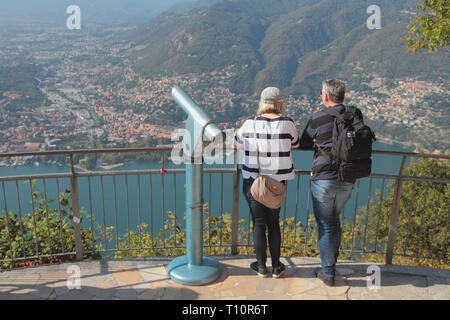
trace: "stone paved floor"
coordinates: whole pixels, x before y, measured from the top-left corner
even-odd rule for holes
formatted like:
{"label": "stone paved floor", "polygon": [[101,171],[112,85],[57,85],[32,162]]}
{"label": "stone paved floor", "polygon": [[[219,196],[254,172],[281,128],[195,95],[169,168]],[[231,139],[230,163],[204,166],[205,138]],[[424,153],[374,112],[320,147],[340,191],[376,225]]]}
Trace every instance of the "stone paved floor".
{"label": "stone paved floor", "polygon": [[71,273],[67,271],[71,263],[0,272],[0,300],[11,299],[108,299],[197,300],[235,299],[264,300],[320,300],[429,299],[449,300],[450,292],[450,271],[411,267],[378,265],[381,269],[381,288],[377,290],[369,290],[366,283],[369,276],[367,272],[368,264],[348,262],[339,262],[335,287],[328,287],[315,277],[313,270],[320,265],[320,260],[309,258],[282,258],[287,267],[286,275],[279,279],[258,277],[249,268],[250,262],[254,261],[254,257],[215,257],[222,265],[222,274],[215,282],[204,286],[189,286],[176,283],[167,276],[166,268],[171,259],[156,258],[123,260],[105,260],[75,263],[81,269],[81,289],[68,289]]}

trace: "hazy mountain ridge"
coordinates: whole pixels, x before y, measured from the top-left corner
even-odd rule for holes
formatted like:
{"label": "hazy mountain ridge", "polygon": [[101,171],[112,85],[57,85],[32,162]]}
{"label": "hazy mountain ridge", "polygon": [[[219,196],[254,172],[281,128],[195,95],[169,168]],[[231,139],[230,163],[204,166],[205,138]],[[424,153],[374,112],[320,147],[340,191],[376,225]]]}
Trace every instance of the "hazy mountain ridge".
{"label": "hazy mountain ridge", "polygon": [[[138,25],[149,21],[171,7],[176,5],[184,7],[187,4],[193,3],[197,0],[94,0],[79,0],[75,1],[71,0],[26,0],[6,1],[4,0],[0,2],[0,17],[4,20],[9,20],[14,17],[17,21],[23,20],[23,24],[29,21],[44,23],[51,25],[63,25],[68,16],[66,12],[67,7],[71,5],[76,5],[80,7],[83,23],[87,24],[92,23],[103,25]],[[200,0],[203,1],[212,1],[210,0]]]}
{"label": "hazy mountain ridge", "polygon": [[448,50],[443,49],[435,53],[412,56],[406,53],[406,46],[400,41],[405,32],[409,17],[404,11],[414,7],[414,0],[395,1],[389,0],[377,1],[382,10],[382,30],[370,30],[365,26],[369,15],[366,10],[374,1],[348,0],[324,0],[319,2],[311,0],[259,0],[257,6],[253,0],[223,1],[203,8],[186,11],[165,13],[146,25],[141,26],[124,36],[132,43],[128,54],[136,59],[135,70],[150,77],[160,74],[167,75],[208,72],[233,64],[243,70],[234,81],[232,89],[237,92],[255,93],[268,85],[276,85],[290,93],[312,94],[324,77],[351,77],[349,62],[359,61],[367,73],[376,70],[378,74],[394,78],[398,76],[438,76],[450,68],[442,68],[442,64],[449,67]]}

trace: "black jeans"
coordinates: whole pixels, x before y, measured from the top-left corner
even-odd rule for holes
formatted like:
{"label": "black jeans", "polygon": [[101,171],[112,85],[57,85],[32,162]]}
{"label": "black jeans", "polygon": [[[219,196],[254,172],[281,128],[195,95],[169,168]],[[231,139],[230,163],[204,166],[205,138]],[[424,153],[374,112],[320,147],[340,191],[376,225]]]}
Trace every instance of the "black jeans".
{"label": "black jeans", "polygon": [[271,209],[256,201],[251,194],[250,190],[254,181],[253,177],[248,179],[244,179],[243,184],[243,192],[249,206],[252,217],[253,223],[254,244],[258,266],[261,267],[266,267],[266,262],[267,258],[266,251],[267,247],[266,228],[268,229],[268,238],[272,267],[275,268],[281,265],[280,260],[281,235],[279,223],[279,217],[280,209]]}

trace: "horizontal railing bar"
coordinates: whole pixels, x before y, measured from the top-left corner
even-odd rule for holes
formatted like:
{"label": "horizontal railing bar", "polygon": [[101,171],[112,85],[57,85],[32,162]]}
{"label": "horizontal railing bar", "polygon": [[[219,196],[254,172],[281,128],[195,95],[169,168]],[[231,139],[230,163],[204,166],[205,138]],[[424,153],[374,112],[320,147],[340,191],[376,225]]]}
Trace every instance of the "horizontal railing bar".
{"label": "horizontal railing bar", "polygon": [[[155,250],[180,249],[185,249],[184,246],[172,246],[170,247],[158,247],[128,248],[117,250],[119,249],[109,249],[85,251],[86,254],[91,253],[104,253],[122,251]],[[0,260],[0,263],[9,262],[13,262],[46,258],[53,257],[57,257],[75,255],[77,252],[70,252],[68,253],[64,253],[40,256],[20,257],[12,259],[8,259]],[[421,256],[402,254],[394,253],[393,256],[398,256],[421,259],[426,259],[441,260],[448,261],[448,259],[444,259],[437,257],[425,256]],[[231,248],[231,245],[204,245],[204,248],[215,248],[220,247],[227,248]],[[292,250],[301,250],[306,248],[304,247],[292,247],[281,247],[281,249]],[[341,252],[364,253],[363,251],[347,249],[340,249]],[[386,253],[381,251],[375,252],[364,252],[367,254],[376,254],[383,255]],[[253,245],[239,244],[236,246],[244,248],[253,247]],[[311,247],[307,247],[306,250],[318,250],[317,248]]]}
{"label": "horizontal railing bar", "polygon": [[399,256],[411,258],[424,259],[428,259],[439,260],[448,261],[448,259],[446,258],[436,257],[428,256],[424,256],[410,255],[406,254],[394,253],[393,256]]}
{"label": "horizontal railing bar", "polygon": [[143,147],[141,148],[119,148],[97,149],[87,149],[65,150],[56,150],[33,152],[24,152],[4,153],[0,153],[0,158],[7,157],[37,156],[62,155],[86,154],[99,153],[117,153],[146,152],[162,152],[171,151],[173,147]]}
{"label": "horizontal railing bar", "polygon": [[[184,246],[167,246],[165,247],[151,247],[133,248],[113,249],[105,249],[93,251],[85,251],[85,253],[93,253],[98,252],[96,253],[109,252],[118,252],[118,251],[122,252],[146,250],[157,250],[178,249],[186,249],[186,247]],[[231,248],[231,244],[219,244],[215,245],[205,245],[202,247],[207,248]]]}
{"label": "horizontal railing bar", "polygon": [[[124,175],[136,175],[157,174],[161,174],[161,169],[150,169],[146,170],[134,170],[98,171],[81,172],[77,172],[77,176],[81,177],[96,176],[101,176]],[[204,168],[204,172],[209,173],[235,173],[237,169],[233,168]],[[184,169],[168,169],[164,169],[165,174],[177,174],[184,173],[187,171]]]}
{"label": "horizontal railing bar", "polygon": [[[131,175],[161,174],[160,169],[151,169],[147,170],[138,170],[106,171],[98,171],[76,172],[76,175],[80,177],[106,176]],[[44,179],[69,178],[73,175],[70,173],[61,173],[57,174],[47,174],[25,175],[12,176],[0,177],[0,181],[12,181],[36,179]],[[399,180],[410,181],[416,181],[447,184],[445,183],[450,183],[450,179],[443,179],[422,177],[406,176],[401,176]],[[236,168],[205,168],[203,172],[210,173],[236,173]],[[379,174],[373,174],[369,177],[376,179],[398,179],[399,177],[395,175]],[[165,169],[165,174],[176,174],[185,173],[185,169]],[[310,175],[311,171],[303,170],[294,170],[295,174],[304,175]]]}
{"label": "horizontal railing bar", "polygon": [[51,178],[49,179],[55,178],[53,179],[60,178],[69,178],[71,177],[71,173],[60,173],[58,174],[42,174],[30,175],[26,175],[8,176],[0,177],[0,181],[17,181],[21,180],[40,179],[44,179]]}
{"label": "horizontal railing bar", "polygon": [[440,183],[445,184],[450,182],[450,179],[444,179],[432,178],[422,177],[406,176],[402,176],[401,175],[400,180],[407,181],[420,181],[425,182]]}
{"label": "horizontal railing bar", "polygon": [[42,258],[57,257],[74,255],[75,257],[76,253],[77,252],[70,252],[68,253],[60,253],[48,255],[33,256],[25,257],[20,257],[12,259],[8,259],[0,260],[0,263],[7,262],[22,261],[29,260],[42,259]]}
{"label": "horizontal railing bar", "polygon": [[[148,250],[155,250],[178,249],[185,249],[185,246],[167,246],[165,247],[152,247],[134,248],[112,249],[106,249],[94,251],[86,251],[86,253],[103,252],[131,251]],[[386,253],[384,251],[370,252],[365,252],[362,250],[340,249],[341,252],[347,252],[373,254],[378,254],[382,255]],[[218,248],[223,247],[228,248],[232,246],[231,244],[226,244],[210,245],[206,244],[202,247],[207,248]],[[305,249],[305,247],[300,247],[284,246],[280,249],[295,250]],[[243,244],[238,244],[237,247],[253,247],[253,245]],[[306,247],[307,250],[318,250],[318,248],[312,247]],[[415,258],[417,256],[410,256],[406,255],[406,256]],[[427,257],[419,257],[417,258],[429,258]],[[439,257],[435,259],[441,260]],[[396,255],[401,255],[399,254],[393,254]]]}
{"label": "horizontal railing bar", "polygon": [[[36,156],[61,155],[87,154],[98,153],[114,153],[151,152],[165,152],[172,151],[173,147],[142,147],[140,148],[118,148],[96,149],[87,149],[65,150],[56,150],[33,152],[22,152],[4,153],[0,153],[0,158],[9,157]],[[429,154],[423,153],[401,152],[389,151],[375,150],[371,153],[382,155],[390,155],[412,157],[428,158],[443,159],[450,160],[450,155],[446,154]],[[305,151],[297,149],[293,151]]]}
{"label": "horizontal railing bar", "polygon": [[389,179],[393,180],[395,179],[399,179],[403,181],[420,181],[425,182],[440,183],[447,184],[445,183],[450,183],[450,179],[446,179],[432,178],[426,177],[406,176],[402,175],[402,176],[383,174],[372,174],[366,178],[383,179]]}
{"label": "horizontal railing bar", "polygon": [[[338,250],[341,252],[354,253],[368,254],[366,253],[373,254],[379,254],[381,255],[386,253],[382,251],[372,252],[364,252],[363,250],[359,250],[343,249],[342,248]],[[320,250],[316,247],[307,247],[301,246],[302,247],[295,246],[297,247],[288,246],[284,246],[280,248],[282,249],[289,250]],[[238,244],[237,247],[252,248],[253,248],[253,245],[243,244]]]}
{"label": "horizontal railing bar", "polygon": [[384,155],[389,155],[402,156],[411,157],[428,158],[441,159],[450,160],[450,155],[448,154],[433,154],[419,153],[403,152],[387,151],[375,150],[371,153],[375,154]]}

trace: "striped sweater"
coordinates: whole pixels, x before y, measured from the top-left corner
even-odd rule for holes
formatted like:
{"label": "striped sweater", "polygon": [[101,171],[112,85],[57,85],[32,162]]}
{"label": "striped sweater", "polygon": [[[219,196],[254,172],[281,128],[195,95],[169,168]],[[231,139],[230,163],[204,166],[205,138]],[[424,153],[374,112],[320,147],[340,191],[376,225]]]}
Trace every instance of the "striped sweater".
{"label": "striped sweater", "polygon": [[[291,148],[298,148],[299,144],[299,136],[294,122],[291,118],[284,116],[278,118],[272,119],[261,116],[258,116],[256,120],[256,128],[258,151],[261,168],[261,174],[268,176],[278,181],[282,181],[294,179],[295,175],[291,153]],[[238,147],[243,147],[244,151],[244,161],[242,170],[244,180],[251,177],[255,179],[258,177],[258,165],[254,134],[254,116],[246,120],[235,136],[235,142]]]}

